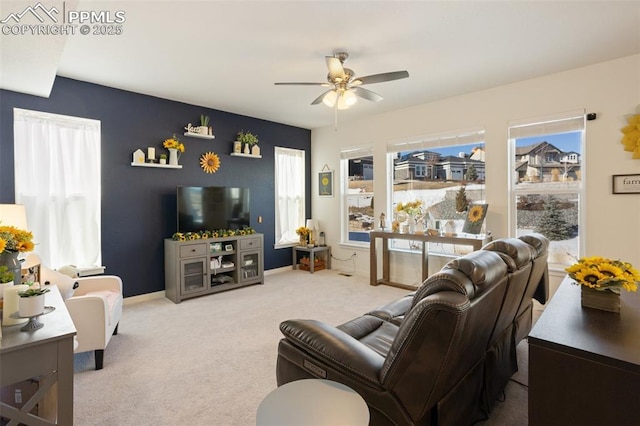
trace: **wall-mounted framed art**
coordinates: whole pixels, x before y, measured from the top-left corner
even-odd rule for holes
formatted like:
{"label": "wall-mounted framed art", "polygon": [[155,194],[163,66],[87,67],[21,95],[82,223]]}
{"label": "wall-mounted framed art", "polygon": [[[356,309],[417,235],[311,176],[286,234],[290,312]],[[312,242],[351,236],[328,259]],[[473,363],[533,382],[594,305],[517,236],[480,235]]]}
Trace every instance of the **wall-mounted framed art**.
{"label": "wall-mounted framed art", "polygon": [[640,174],[624,174],[620,175],[612,175],[612,190],[613,194],[640,194]]}
{"label": "wall-mounted framed art", "polygon": [[333,186],[334,182],[333,175],[333,170],[326,170],[324,169],[318,174],[319,190],[318,196],[323,197],[333,197]]}

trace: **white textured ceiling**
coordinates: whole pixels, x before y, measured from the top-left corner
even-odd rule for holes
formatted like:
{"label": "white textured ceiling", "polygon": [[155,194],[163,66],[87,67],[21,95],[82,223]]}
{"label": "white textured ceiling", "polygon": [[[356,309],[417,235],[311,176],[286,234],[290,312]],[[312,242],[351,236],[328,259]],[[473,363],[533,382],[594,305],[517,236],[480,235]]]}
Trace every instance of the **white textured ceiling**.
{"label": "white textured ceiling", "polygon": [[[79,1],[76,9],[124,11],[126,16],[122,35],[74,35],[66,37],[40,37],[35,44],[33,38],[2,35],[1,88],[48,96],[54,74],[113,87],[311,129],[333,124],[333,111],[322,104],[311,106],[310,102],[327,89],[317,86],[274,86],[274,81],[325,81],[327,73],[324,56],[345,50],[351,55],[346,65],[359,76],[399,70],[409,70],[410,78],[365,86],[386,98],[377,104],[362,99],[351,109],[339,112],[341,121],[353,119],[635,54],[640,52],[640,1],[213,1],[138,1]],[[0,14],[3,19],[15,3],[3,1]]]}

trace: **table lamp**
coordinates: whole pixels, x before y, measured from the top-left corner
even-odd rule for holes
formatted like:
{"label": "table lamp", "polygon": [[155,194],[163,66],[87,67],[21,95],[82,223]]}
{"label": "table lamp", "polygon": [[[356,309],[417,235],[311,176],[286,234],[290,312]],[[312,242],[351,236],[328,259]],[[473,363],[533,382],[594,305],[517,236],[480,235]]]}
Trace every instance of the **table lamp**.
{"label": "table lamp", "polygon": [[314,244],[314,241],[317,228],[316,229],[316,224],[315,220],[311,219],[307,219],[306,222],[306,228],[310,229],[309,242],[310,244]]}

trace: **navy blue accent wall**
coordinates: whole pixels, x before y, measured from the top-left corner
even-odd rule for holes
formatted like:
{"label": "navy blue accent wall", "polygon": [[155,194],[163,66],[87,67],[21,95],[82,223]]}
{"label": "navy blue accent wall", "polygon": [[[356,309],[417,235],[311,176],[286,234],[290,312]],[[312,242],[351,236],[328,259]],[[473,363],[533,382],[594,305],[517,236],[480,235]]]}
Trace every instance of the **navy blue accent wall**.
{"label": "navy blue accent wall", "polygon": [[[251,205],[251,226],[265,237],[265,270],[291,265],[291,249],[274,249],[274,146],[306,150],[307,213],[310,213],[310,156],[311,134],[310,130],[88,83],[57,76],[50,98],[44,98],[0,90],[0,203],[14,203],[13,124],[13,107],[101,120],[102,186],[102,235],[103,263],[108,274],[119,275],[123,280],[125,297],[164,290],[164,240],[176,232],[176,185],[250,187]],[[130,166],[133,152],[140,147],[146,153],[146,147],[156,147],[156,156],[167,151],[162,148],[162,141],[175,133],[187,148],[180,158],[183,169],[161,169]],[[235,135],[241,130],[247,130],[259,135],[262,159],[230,156]],[[183,136],[184,128],[189,122],[198,126],[200,114],[209,115],[216,139],[208,140]],[[206,174],[200,167],[198,158],[208,150],[220,155],[221,167],[215,174]],[[264,219],[258,224],[259,215]]]}

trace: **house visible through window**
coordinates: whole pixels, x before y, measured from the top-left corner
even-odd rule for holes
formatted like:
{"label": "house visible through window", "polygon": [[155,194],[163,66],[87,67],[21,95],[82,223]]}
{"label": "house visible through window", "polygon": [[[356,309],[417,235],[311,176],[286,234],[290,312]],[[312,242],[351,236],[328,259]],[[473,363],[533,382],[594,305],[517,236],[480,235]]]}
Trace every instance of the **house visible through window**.
{"label": "house visible through window", "polygon": [[25,205],[30,230],[33,234],[36,249],[44,264],[52,268],[68,265],[102,265],[101,238],[101,145],[100,121],[14,108],[14,144],[15,202]]}
{"label": "house visible through window", "polygon": [[[387,146],[389,166],[393,173],[389,174],[390,200],[388,210],[392,215],[388,221],[389,227],[394,219],[404,223],[409,220],[415,220],[417,228],[423,228],[431,222],[431,226],[442,226],[449,221],[461,231],[465,216],[466,207],[472,203],[484,203],[485,195],[485,167],[484,130],[476,129],[451,133],[427,136],[411,141],[392,142]],[[463,254],[470,248],[463,246],[456,246],[430,243],[429,252],[445,254]],[[408,219],[396,209],[400,203],[405,204],[419,202],[419,212]],[[410,241],[396,239],[391,242],[393,248],[415,250],[421,249],[421,244],[414,244]],[[465,206],[459,206],[456,201],[462,197],[465,201]]]}
{"label": "house visible through window", "polygon": [[371,148],[344,149],[341,154],[342,174],[342,220],[342,241],[357,244],[370,243],[369,233],[375,227],[374,211],[373,182],[374,170],[373,152]]}
{"label": "house visible through window", "polygon": [[582,220],[581,202],[584,190],[583,147],[585,123],[584,112],[580,111],[546,119],[510,123],[509,129],[510,147],[512,151],[510,167],[514,174],[510,183],[511,193],[511,234],[517,236],[532,232],[542,233],[550,240],[549,259],[550,266],[561,269],[577,260],[580,256],[583,239],[580,233]]}
{"label": "house visible through window", "polygon": [[296,149],[275,147],[274,151],[275,165],[275,246],[285,246],[299,243],[299,236],[295,233],[298,227],[305,225],[305,151]]}

